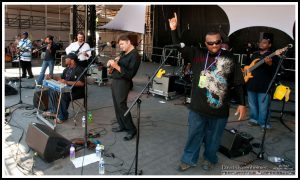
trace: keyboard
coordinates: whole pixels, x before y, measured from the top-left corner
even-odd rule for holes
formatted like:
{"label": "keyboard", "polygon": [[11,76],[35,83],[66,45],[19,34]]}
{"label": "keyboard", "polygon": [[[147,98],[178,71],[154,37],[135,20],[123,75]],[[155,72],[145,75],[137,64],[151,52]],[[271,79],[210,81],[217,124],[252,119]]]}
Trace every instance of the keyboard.
{"label": "keyboard", "polygon": [[71,86],[68,86],[58,81],[51,79],[49,80],[44,80],[43,82],[43,86],[46,87],[50,88],[58,92],[63,93],[67,92],[71,92]]}

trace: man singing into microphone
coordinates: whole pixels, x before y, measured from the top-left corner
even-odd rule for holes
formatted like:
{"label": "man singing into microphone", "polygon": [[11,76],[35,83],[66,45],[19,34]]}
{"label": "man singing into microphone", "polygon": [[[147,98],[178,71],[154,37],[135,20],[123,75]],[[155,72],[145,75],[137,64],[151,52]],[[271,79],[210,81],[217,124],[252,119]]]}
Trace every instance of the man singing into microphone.
{"label": "man singing into microphone", "polygon": [[[51,78],[53,77],[53,73],[55,62],[55,58],[56,50],[60,49],[59,48],[53,41],[54,37],[50,35],[48,35],[45,40],[46,46],[38,50],[45,50],[46,50],[46,53],[45,58],[43,62],[41,71],[38,79],[37,82],[38,85],[42,85],[42,83],[44,79],[45,75],[45,70],[46,72],[47,67],[49,67],[49,74]],[[37,51],[37,50],[32,51],[34,52]]]}
{"label": "man singing into microphone", "polygon": [[[182,52],[184,59],[190,62],[192,66],[192,70],[194,74],[193,81],[190,109],[188,120],[189,127],[187,140],[179,168],[180,171],[184,171],[192,167],[196,166],[199,158],[200,148],[204,142],[205,149],[203,159],[201,166],[203,170],[210,170],[218,161],[217,152],[219,148],[221,138],[229,116],[230,95],[230,91],[234,91],[232,94],[236,95],[236,99],[239,105],[236,112],[237,116],[239,113],[239,120],[244,119],[246,114],[245,98],[243,85],[244,81],[240,66],[236,58],[229,52],[221,49],[221,45],[222,41],[220,33],[212,31],[207,33],[205,37],[205,44],[207,49],[196,47],[190,47],[178,48],[178,50]],[[173,43],[175,44],[179,42],[177,32],[177,18],[176,13],[173,14],[176,16],[169,20],[172,36]]]}
{"label": "man singing into microphone", "polygon": [[128,109],[127,104],[127,100],[131,85],[132,79],[136,74],[138,70],[141,61],[141,57],[139,56],[138,52],[135,48],[136,44],[133,40],[132,36],[126,34],[120,36],[118,40],[119,45],[121,50],[124,51],[124,55],[121,56],[118,62],[111,60],[108,61],[108,65],[115,69],[112,72],[112,94],[115,111],[116,116],[119,126],[112,129],[113,132],[119,132],[126,131],[127,135],[124,138],[125,141],[131,140],[136,134],[136,128],[132,120],[132,117],[130,111],[125,118],[124,115]]}

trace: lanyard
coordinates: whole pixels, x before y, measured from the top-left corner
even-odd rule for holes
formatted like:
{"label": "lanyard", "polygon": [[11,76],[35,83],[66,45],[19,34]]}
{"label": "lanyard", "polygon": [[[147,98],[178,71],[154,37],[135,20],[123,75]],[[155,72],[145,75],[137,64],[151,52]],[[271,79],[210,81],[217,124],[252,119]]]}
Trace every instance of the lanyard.
{"label": "lanyard", "polygon": [[221,49],[218,55],[215,59],[215,60],[212,64],[208,65],[210,66],[206,68],[209,55],[209,52],[207,52],[206,60],[204,70],[206,74],[206,71],[214,64],[215,64],[221,53]]}

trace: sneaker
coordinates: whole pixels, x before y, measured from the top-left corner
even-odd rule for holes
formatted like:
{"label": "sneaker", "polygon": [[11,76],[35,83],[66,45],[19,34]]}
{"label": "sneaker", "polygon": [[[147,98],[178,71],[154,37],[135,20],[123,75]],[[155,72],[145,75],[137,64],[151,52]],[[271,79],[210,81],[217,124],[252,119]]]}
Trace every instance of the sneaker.
{"label": "sneaker", "polygon": [[179,171],[183,172],[187,170],[192,167],[192,166],[182,162],[179,166],[178,169]]}
{"label": "sneaker", "polygon": [[49,116],[56,117],[56,114],[49,111],[45,111],[47,112],[43,112],[42,115],[45,117]]}
{"label": "sneaker", "polygon": [[[266,127],[267,131],[268,130],[272,129],[271,125],[268,124]],[[264,130],[265,126],[266,125],[261,125],[262,130]]]}
{"label": "sneaker", "polygon": [[208,171],[212,169],[213,169],[214,165],[215,164],[213,164],[207,160],[204,160],[201,166],[203,170]]}
{"label": "sneaker", "polygon": [[258,122],[252,119],[251,118],[248,122],[248,125],[251,126],[259,126]]}
{"label": "sneaker", "polygon": [[54,120],[56,124],[63,124],[65,122],[59,119],[60,118],[55,118]]}

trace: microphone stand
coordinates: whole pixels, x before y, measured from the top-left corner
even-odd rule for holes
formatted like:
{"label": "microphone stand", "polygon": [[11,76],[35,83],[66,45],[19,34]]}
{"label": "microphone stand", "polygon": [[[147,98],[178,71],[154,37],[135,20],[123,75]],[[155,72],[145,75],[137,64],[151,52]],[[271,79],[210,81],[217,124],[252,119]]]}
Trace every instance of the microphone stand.
{"label": "microphone stand", "polygon": [[163,60],[161,64],[156,70],[154,74],[153,74],[151,78],[150,77],[147,83],[139,94],[131,105],[125,113],[124,116],[126,116],[137,102],[137,131],[136,146],[135,163],[135,175],[138,175],[137,170],[138,172],[138,149],[139,143],[140,125],[140,110],[141,102],[142,102],[140,98],[145,90],[147,89],[149,85],[152,81],[160,69],[165,63],[166,61],[173,51],[173,49],[171,49],[169,54],[165,58],[165,46],[163,49],[163,57],[162,55]]}
{"label": "microphone stand", "polygon": [[[287,49],[281,57],[279,61],[274,75],[270,83],[269,84],[268,88],[262,101],[263,102],[264,102],[275,81],[277,74],[280,68],[284,58],[286,57]],[[269,113],[270,109],[269,111],[268,109],[267,114],[265,122],[263,135],[262,140],[260,146],[260,151],[257,155],[257,158],[262,159],[264,159],[264,146],[266,131],[267,128],[266,127],[269,121]],[[286,125],[282,122],[284,125],[284,126],[288,127]],[[292,129],[287,128],[290,130]],[[270,100],[271,102],[271,99]]]}
{"label": "microphone stand", "polygon": [[83,71],[77,79],[75,83],[71,86],[71,89],[73,89],[73,88],[81,78],[84,74],[85,82],[85,94],[84,98],[86,99],[84,101],[85,113],[86,120],[85,123],[84,138],[85,146],[83,147],[87,148],[87,136],[88,138],[87,131],[87,123],[88,119],[86,118],[88,118],[87,105],[87,77],[86,73],[87,71],[93,63],[94,63],[98,56],[100,57],[99,53],[98,55],[94,57],[88,65]]}
{"label": "microphone stand", "polygon": [[23,103],[21,96],[23,95],[21,95],[22,93],[21,88],[29,88],[27,87],[22,87],[21,80],[21,58],[20,60],[21,55],[26,51],[22,51],[21,53],[18,53],[19,67],[19,102],[15,104],[8,107],[9,108],[13,107],[19,104],[25,104],[29,105],[31,104]]}

